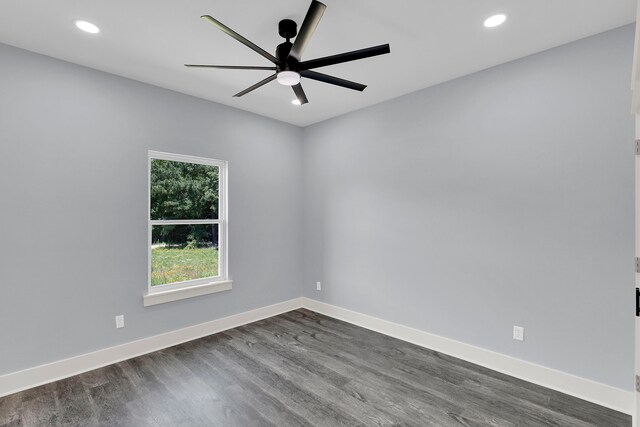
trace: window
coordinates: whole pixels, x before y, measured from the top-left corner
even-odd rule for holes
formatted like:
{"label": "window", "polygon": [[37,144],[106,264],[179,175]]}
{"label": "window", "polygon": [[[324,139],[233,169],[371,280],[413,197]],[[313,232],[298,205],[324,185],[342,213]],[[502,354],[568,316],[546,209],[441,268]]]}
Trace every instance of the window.
{"label": "window", "polygon": [[148,228],[149,250],[149,288],[144,300],[145,306],[230,289],[231,285],[227,273],[227,238],[226,173],[227,165],[225,161],[149,151],[149,223]]}

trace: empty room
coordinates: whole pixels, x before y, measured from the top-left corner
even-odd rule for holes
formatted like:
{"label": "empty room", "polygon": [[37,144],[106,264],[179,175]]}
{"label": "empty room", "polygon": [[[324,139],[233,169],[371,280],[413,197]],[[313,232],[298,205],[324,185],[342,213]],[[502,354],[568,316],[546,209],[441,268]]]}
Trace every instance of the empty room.
{"label": "empty room", "polygon": [[637,186],[640,168],[640,38],[636,33],[637,0],[339,0],[193,0],[185,2],[165,0],[2,0],[0,10],[0,426],[558,426],[639,427],[640,251]]}

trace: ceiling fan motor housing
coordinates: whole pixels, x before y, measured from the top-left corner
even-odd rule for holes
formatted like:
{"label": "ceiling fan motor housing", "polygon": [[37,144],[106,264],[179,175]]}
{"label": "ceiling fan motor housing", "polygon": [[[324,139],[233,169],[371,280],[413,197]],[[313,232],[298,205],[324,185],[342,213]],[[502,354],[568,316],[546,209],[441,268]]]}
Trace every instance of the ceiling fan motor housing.
{"label": "ceiling fan motor housing", "polygon": [[297,70],[297,63],[294,58],[289,58],[289,53],[293,45],[291,42],[287,41],[288,42],[284,42],[277,46],[275,55],[279,62],[276,66],[277,71],[286,70]]}
{"label": "ceiling fan motor housing", "polygon": [[295,21],[288,19],[284,19],[279,22],[278,28],[280,36],[288,40],[297,36],[297,25]]}
{"label": "ceiling fan motor housing", "polygon": [[281,36],[287,40],[276,47],[275,57],[279,60],[279,64],[276,64],[277,72],[290,70],[297,71],[296,68],[297,63],[294,58],[290,58],[289,55],[291,49],[293,45],[289,40],[297,35],[297,25],[295,21],[288,19],[280,20],[278,28],[280,36]]}

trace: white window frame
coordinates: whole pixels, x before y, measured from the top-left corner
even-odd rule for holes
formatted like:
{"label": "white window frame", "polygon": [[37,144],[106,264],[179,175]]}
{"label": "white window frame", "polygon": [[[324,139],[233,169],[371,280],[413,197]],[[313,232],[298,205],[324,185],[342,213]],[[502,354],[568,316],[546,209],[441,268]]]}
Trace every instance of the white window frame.
{"label": "white window frame", "polygon": [[[152,151],[148,151],[148,208],[147,212],[148,230],[148,291],[143,300],[144,306],[154,305],[177,300],[232,289],[232,283],[228,275],[228,212],[227,161],[186,155]],[[151,220],[151,166],[152,160],[165,160],[214,166],[218,168],[218,219],[165,220]],[[217,276],[153,286],[151,284],[152,256],[152,226],[157,225],[196,225],[199,224],[218,224],[218,272]]]}

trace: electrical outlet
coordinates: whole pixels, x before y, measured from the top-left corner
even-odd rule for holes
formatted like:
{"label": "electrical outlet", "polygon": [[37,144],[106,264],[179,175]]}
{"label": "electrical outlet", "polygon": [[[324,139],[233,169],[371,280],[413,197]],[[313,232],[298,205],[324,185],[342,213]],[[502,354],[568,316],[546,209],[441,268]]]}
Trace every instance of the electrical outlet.
{"label": "electrical outlet", "polygon": [[322,283],[318,281],[317,283],[316,281],[316,287],[317,291],[321,291],[322,289],[321,284]]}
{"label": "electrical outlet", "polygon": [[116,324],[116,328],[122,328],[125,326],[124,323],[124,315],[119,315],[115,317]]}
{"label": "electrical outlet", "polygon": [[516,340],[520,341],[524,341],[524,327],[514,325],[513,328],[513,339]]}

